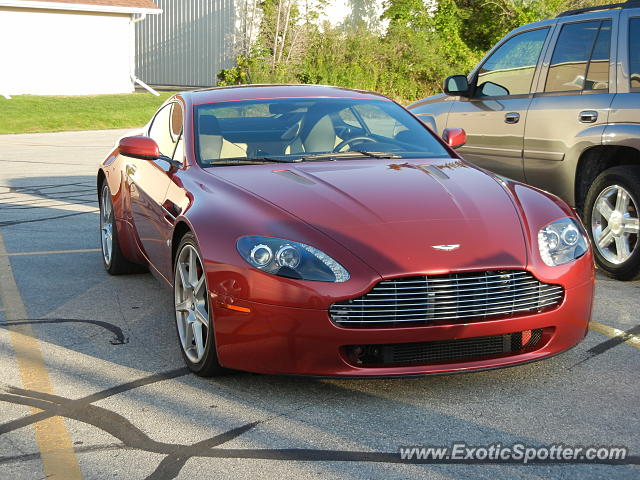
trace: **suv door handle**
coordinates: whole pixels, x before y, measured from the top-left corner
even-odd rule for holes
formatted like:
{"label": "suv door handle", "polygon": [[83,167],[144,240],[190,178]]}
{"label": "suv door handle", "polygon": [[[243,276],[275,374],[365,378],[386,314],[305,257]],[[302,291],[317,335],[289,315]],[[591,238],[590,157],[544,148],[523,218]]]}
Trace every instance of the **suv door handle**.
{"label": "suv door handle", "polygon": [[583,123],[593,123],[597,120],[598,116],[598,115],[597,111],[583,111],[579,113],[579,121]]}
{"label": "suv door handle", "polygon": [[505,123],[512,124],[518,123],[520,119],[520,114],[516,112],[510,112],[505,114],[505,120],[504,118]]}

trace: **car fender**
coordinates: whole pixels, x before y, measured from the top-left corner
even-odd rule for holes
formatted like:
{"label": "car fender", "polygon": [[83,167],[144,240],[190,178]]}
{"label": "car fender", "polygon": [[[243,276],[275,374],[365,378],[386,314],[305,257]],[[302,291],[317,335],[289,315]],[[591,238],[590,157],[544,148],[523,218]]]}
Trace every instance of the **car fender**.
{"label": "car fender", "polygon": [[537,278],[543,282],[561,284],[567,289],[576,287],[583,283],[585,278],[595,279],[595,273],[591,249],[576,261],[558,266],[547,266],[542,259],[538,245],[538,232],[548,224],[562,218],[569,217],[576,221],[583,230],[583,234],[588,241],[588,237],[578,216],[563,200],[552,194],[532,186],[493,175],[509,193],[516,208],[519,212],[529,252],[529,259],[527,268],[536,273]]}
{"label": "car fender", "polygon": [[554,161],[546,160],[542,162],[536,160],[534,169],[534,161],[527,159],[525,150],[525,174],[527,181],[531,181],[536,184],[532,177],[533,172],[538,171],[537,176],[540,176],[539,169],[544,166],[545,188],[562,198],[568,203],[575,206],[576,202],[575,193],[575,185],[578,165],[584,153],[590,149],[602,145],[606,124],[601,124],[588,127],[575,136],[573,141],[568,147],[562,160],[558,161]]}
{"label": "car fender", "polygon": [[443,130],[447,127],[447,123],[449,114],[457,97],[453,97],[443,94],[439,94],[423,99],[408,106],[407,109],[430,128],[436,135],[441,135]]}
{"label": "car fender", "polygon": [[[251,299],[260,303],[285,305],[302,308],[327,308],[337,298],[343,298],[365,294],[381,278],[374,270],[339,243],[281,208],[249,192],[201,171],[189,189],[197,199],[175,219],[175,224],[185,223],[196,238],[207,273],[208,285],[211,295],[224,303],[232,303],[240,299]],[[253,235],[282,238],[314,246],[333,258],[348,270],[351,277],[348,281],[349,288],[345,289],[343,283],[317,282],[285,278],[263,272],[250,266],[238,253],[236,243],[239,237]]]}
{"label": "car fender", "polygon": [[606,125],[602,138],[603,145],[627,146],[640,150],[640,123],[618,123]]}

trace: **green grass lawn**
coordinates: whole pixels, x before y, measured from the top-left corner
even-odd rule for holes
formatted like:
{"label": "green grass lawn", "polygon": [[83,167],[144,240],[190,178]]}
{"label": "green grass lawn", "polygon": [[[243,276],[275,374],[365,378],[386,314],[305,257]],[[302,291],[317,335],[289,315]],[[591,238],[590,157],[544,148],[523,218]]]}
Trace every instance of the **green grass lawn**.
{"label": "green grass lawn", "polygon": [[10,101],[0,96],[0,134],[47,132],[82,130],[126,128],[144,125],[166,98],[174,92],[161,92],[159,97],[146,93],[139,93],[108,95],[76,96],[41,96],[27,95],[15,96]]}

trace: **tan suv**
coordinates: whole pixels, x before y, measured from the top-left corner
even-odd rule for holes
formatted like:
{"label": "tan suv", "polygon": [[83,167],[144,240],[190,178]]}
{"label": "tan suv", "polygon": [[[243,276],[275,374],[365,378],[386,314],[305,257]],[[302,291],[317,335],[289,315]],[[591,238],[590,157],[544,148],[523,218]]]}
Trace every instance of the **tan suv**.
{"label": "tan suv", "polygon": [[463,127],[468,134],[467,144],[459,150],[466,159],[504,176],[525,182],[557,194],[580,212],[594,245],[599,266],[612,277],[627,280],[640,277],[639,211],[640,207],[640,1],[564,12],[556,18],[520,27],[503,38],[468,76],[456,75],[445,79],[444,93],[414,103],[408,107],[439,134],[447,127]]}

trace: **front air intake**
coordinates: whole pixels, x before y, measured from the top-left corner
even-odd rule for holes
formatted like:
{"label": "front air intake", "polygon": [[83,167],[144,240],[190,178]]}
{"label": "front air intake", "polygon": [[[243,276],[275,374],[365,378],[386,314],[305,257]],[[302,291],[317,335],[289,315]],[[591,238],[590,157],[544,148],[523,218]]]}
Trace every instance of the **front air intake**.
{"label": "front air intake", "polygon": [[538,312],[555,307],[562,302],[564,291],[562,286],[542,283],[527,271],[485,271],[432,276],[417,276],[382,281],[364,296],[334,303],[329,310],[332,321],[339,326],[350,328],[381,328],[426,325],[435,321],[456,323],[468,319],[479,320],[495,317],[512,317]]}

